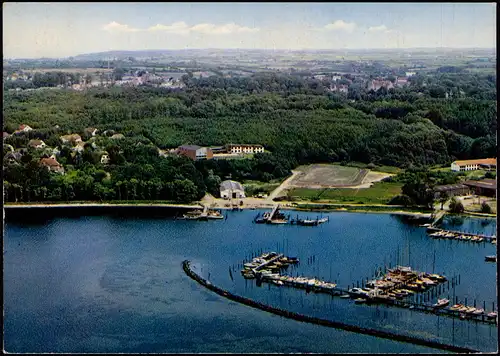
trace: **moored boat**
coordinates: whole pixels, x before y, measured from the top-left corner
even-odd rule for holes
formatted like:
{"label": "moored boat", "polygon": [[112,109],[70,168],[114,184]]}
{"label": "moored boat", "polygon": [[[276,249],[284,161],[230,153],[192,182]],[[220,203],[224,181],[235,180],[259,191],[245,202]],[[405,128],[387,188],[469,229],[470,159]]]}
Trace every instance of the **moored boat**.
{"label": "moored boat", "polygon": [[450,301],[447,299],[438,299],[437,303],[433,304],[433,307],[437,308],[441,308],[446,306],[448,305]]}
{"label": "moored boat", "polygon": [[492,255],[488,256],[486,256],[485,259],[485,261],[490,262],[496,262],[497,258],[496,256]]}

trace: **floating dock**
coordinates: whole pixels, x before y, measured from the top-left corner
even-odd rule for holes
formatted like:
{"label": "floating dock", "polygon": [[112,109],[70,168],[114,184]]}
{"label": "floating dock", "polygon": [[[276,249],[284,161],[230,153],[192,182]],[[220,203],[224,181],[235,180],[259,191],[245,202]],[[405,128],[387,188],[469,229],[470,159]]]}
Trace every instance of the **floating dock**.
{"label": "floating dock", "polygon": [[[482,239],[487,242],[496,243],[496,235],[489,235],[470,233],[458,231],[448,230],[442,229],[431,226],[427,227],[427,232],[430,236],[434,237],[447,238],[469,241],[475,241],[471,239],[475,237]],[[482,241],[477,241],[480,242]]]}

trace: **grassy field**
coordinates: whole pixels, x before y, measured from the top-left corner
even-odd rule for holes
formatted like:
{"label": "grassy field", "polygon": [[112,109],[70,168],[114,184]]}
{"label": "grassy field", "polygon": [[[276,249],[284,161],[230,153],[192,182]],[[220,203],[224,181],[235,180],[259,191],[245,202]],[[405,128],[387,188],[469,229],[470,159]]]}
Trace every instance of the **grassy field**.
{"label": "grassy field", "polygon": [[317,201],[325,201],[343,203],[376,204],[386,204],[393,197],[401,193],[402,183],[376,182],[371,188],[357,189],[342,188],[324,189],[294,188],[288,194],[288,196],[294,199],[299,199]]}
{"label": "grassy field", "polygon": [[268,194],[274,190],[281,184],[281,180],[272,180],[268,183],[266,183],[258,181],[248,180],[249,181],[244,181],[243,184],[245,190],[246,196],[252,196],[257,194],[260,193]]}
{"label": "grassy field", "polygon": [[305,174],[294,179],[293,184],[300,187],[313,187],[317,188],[333,186],[354,185],[360,184],[367,172],[367,170],[352,167],[330,164],[313,164],[315,165],[301,166],[296,168],[296,170],[304,172]]}

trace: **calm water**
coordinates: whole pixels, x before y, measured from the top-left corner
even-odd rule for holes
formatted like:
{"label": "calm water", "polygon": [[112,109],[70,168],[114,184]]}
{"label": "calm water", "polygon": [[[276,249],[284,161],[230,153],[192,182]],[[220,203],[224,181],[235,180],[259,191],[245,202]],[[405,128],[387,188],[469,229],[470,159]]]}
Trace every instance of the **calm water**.
{"label": "calm water", "polygon": [[[228,212],[228,220],[203,222],[160,219],[102,217],[58,218],[35,224],[6,223],[4,245],[4,334],[6,352],[19,352],[314,352],[335,353],[438,352],[433,349],[289,320],[228,301],[206,290],[183,274],[180,262],[189,258],[197,270],[215,284],[244,296],[309,315],[428,338],[487,351],[497,350],[497,327],[390,307],[356,305],[352,301],[263,284],[257,288],[255,281],[242,279],[238,265],[258,250],[284,252],[301,260],[299,266],[288,269],[287,274],[321,277],[346,287],[373,275],[378,267],[398,263],[422,270],[460,277],[460,284],[440,295],[483,305],[490,311],[496,302],[496,264],[484,262],[484,256],[496,253],[496,245],[430,239],[423,228],[405,223],[400,217],[384,214],[330,213],[330,223],[314,227],[255,225],[251,222],[257,211]],[[443,225],[452,224],[454,230],[496,232],[496,220],[464,219],[460,221],[444,221]],[[300,212],[301,216],[314,217],[318,214]]]}

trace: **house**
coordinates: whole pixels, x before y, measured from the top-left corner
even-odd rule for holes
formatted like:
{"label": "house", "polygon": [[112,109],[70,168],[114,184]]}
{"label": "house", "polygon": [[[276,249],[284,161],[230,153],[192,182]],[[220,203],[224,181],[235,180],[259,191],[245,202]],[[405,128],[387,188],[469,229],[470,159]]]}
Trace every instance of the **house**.
{"label": "house", "polygon": [[178,147],[177,152],[179,155],[183,155],[192,159],[193,160],[207,159],[211,159],[213,158],[213,154],[212,150],[208,147],[203,147],[196,145],[183,145]]}
{"label": "house", "polygon": [[8,152],[4,157],[4,162],[6,162],[10,164],[19,163],[22,157],[23,156],[21,152],[17,151],[13,151],[15,152]]}
{"label": "house", "polygon": [[109,138],[114,139],[121,139],[125,137],[123,134],[117,133],[118,134],[114,134]]}
{"label": "house", "polygon": [[42,140],[38,140],[34,139],[29,141],[28,146],[35,149],[45,148],[46,146],[46,145]]}
{"label": "house", "polygon": [[40,164],[48,168],[50,171],[60,173],[64,173],[64,169],[60,163],[58,162],[54,156],[49,157],[51,158],[41,158],[40,160]]}
{"label": "house", "polygon": [[476,181],[471,181],[473,180],[463,182],[463,184],[469,187],[476,195],[485,196],[495,197],[496,195],[497,186],[496,183],[496,179],[482,179],[484,180]]}
{"label": "house", "polygon": [[101,164],[105,164],[105,165],[109,163],[110,159],[110,158],[107,152],[103,152],[103,153],[100,159]]}
{"label": "house", "polygon": [[95,136],[98,130],[99,129],[93,128],[86,128],[84,131],[85,135],[91,136]]}
{"label": "house", "polygon": [[456,184],[452,185],[444,185],[436,186],[434,189],[434,196],[437,200],[440,196],[441,192],[445,192],[446,193],[448,197],[459,196],[469,195],[470,193],[470,188],[467,186],[463,184]]}
{"label": "house", "polygon": [[334,84],[330,86],[330,90],[333,91],[337,91],[343,93],[348,93],[348,85],[342,84]]}
{"label": "house", "polygon": [[237,154],[245,154],[260,153],[264,152],[264,148],[262,145],[256,144],[229,144],[225,146],[228,153]]}
{"label": "house", "polygon": [[334,81],[334,82],[338,80],[340,80],[343,78],[339,75],[333,75],[332,77],[332,81]]}
{"label": "house", "polygon": [[400,87],[405,86],[410,84],[409,80],[408,82],[408,77],[398,77],[395,84]]}
{"label": "house", "polygon": [[243,186],[238,182],[230,180],[225,180],[227,181],[223,181],[220,185],[220,194],[221,198],[225,199],[238,198],[245,198],[245,194]]}
{"label": "house", "polygon": [[84,150],[85,142],[81,141],[79,141],[76,145],[75,147],[71,148],[71,150],[75,152],[82,153]]}
{"label": "house", "polygon": [[367,90],[372,90],[376,91],[383,87],[387,89],[387,90],[395,87],[392,82],[387,80],[371,80],[373,81],[369,81],[367,85]]}
{"label": "house", "polygon": [[68,143],[75,144],[79,142],[82,142],[81,136],[77,134],[69,134],[71,135],[66,135],[60,136],[61,141],[65,144]]}
{"label": "house", "polygon": [[463,171],[468,171],[472,170],[485,169],[489,170],[492,169],[496,169],[496,158],[485,158],[487,159],[465,160],[460,160],[452,162],[451,166],[451,170],[456,172]]}
{"label": "house", "polygon": [[29,126],[24,124],[22,124],[18,127],[20,128],[13,133],[17,133],[15,134],[19,133],[26,132],[34,130]]}

